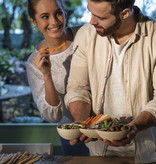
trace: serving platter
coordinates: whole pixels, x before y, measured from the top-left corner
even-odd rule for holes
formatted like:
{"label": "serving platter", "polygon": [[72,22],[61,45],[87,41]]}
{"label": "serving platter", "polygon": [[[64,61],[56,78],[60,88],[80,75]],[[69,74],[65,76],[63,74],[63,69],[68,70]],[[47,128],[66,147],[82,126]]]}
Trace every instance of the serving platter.
{"label": "serving platter", "polygon": [[82,133],[86,136],[90,138],[97,138],[101,137],[102,139],[113,140],[121,140],[125,138],[130,129],[130,127],[129,126],[122,123],[119,123],[118,120],[115,119],[106,114],[107,115],[100,114],[93,117],[88,117],[85,121],[81,122],[66,124],[59,125],[57,128],[57,130],[60,136],[65,139],[70,140],[76,139],[80,137]]}
{"label": "serving platter", "polygon": [[[76,139],[80,137],[81,133],[79,129],[62,129],[61,127],[62,125],[58,125],[57,128],[58,133],[61,137],[65,139],[70,140]],[[68,125],[69,124],[65,124],[63,125]]]}
{"label": "serving platter", "polygon": [[126,138],[126,136],[130,129],[130,126],[128,129],[121,131],[111,131],[113,132],[109,131],[105,131],[101,129],[96,130],[96,131],[99,136],[100,137],[104,139],[111,140],[121,140],[125,138]]}
{"label": "serving platter", "polygon": [[99,136],[96,130],[94,129],[86,129],[80,128],[80,132],[84,134],[86,136],[92,138],[99,138]]}

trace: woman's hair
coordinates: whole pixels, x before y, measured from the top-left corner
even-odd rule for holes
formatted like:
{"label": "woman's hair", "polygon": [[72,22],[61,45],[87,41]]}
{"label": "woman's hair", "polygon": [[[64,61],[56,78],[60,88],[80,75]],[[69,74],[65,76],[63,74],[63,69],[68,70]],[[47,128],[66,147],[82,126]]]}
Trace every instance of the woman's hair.
{"label": "woman's hair", "polygon": [[123,10],[126,8],[130,8],[132,11],[133,5],[134,7],[135,0],[92,0],[90,1],[97,2],[110,2],[112,7],[112,12],[114,15],[118,14]]}
{"label": "woman's hair", "polygon": [[[28,0],[28,13],[30,17],[34,20],[35,20],[36,9],[35,8],[38,3],[40,0]],[[60,2],[62,9],[64,10],[63,4],[62,0],[55,0],[59,2]]]}

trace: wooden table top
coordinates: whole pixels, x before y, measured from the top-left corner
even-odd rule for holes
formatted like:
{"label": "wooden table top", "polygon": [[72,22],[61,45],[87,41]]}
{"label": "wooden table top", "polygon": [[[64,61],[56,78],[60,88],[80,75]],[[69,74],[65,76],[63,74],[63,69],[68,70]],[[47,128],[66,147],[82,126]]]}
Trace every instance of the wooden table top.
{"label": "wooden table top", "polygon": [[45,160],[46,159],[43,159],[35,163],[36,164],[134,164],[135,162],[134,163],[134,158],[124,157],[107,157],[91,156],[52,156],[54,157],[49,158]]}

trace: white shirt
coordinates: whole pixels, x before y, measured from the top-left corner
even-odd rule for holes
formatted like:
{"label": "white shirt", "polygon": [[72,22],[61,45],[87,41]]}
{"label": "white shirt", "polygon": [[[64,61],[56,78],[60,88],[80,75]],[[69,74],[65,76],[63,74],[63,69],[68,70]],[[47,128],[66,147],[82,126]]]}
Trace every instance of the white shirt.
{"label": "white shirt", "polygon": [[[52,64],[51,71],[54,84],[59,96],[60,100],[60,104],[57,106],[53,106],[49,105],[45,99],[45,87],[44,80],[42,72],[38,69],[34,63],[34,60],[36,56],[37,52],[37,50],[36,49],[34,53],[32,53],[28,59],[26,67],[27,69],[27,74],[28,80],[32,93],[35,102],[40,112],[41,117],[46,121],[55,123],[60,121],[60,124],[65,123],[73,122],[72,116],[71,116],[69,111],[66,108],[64,102],[64,96],[66,92],[67,79],[68,79],[72,55],[74,51],[73,48],[73,43],[71,43],[71,45],[65,51],[55,55],[50,55],[51,66]],[[72,29],[74,37],[79,27],[77,27]]]}

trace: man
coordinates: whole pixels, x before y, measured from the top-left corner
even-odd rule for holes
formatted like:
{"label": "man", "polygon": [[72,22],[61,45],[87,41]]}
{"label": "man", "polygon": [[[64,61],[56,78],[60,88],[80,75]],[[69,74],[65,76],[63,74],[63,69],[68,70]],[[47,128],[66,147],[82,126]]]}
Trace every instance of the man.
{"label": "man", "polygon": [[[85,142],[90,149],[91,155],[110,156],[114,155],[121,156],[135,156],[136,163],[156,162],[156,156],[156,96],[154,92],[156,85],[156,66],[156,53],[155,49],[156,45],[156,22],[142,15],[139,9],[134,4],[135,0],[88,0],[88,8],[92,15],[92,17],[89,24],[84,25],[79,31],[75,39],[74,46],[77,48],[73,57],[71,65],[71,69],[65,101],[75,121],[80,121],[84,120],[91,115],[96,115],[101,113],[108,114],[112,117],[124,121],[132,127],[131,131],[128,133],[127,138],[121,141],[117,141],[99,140],[95,141],[94,140],[83,135],[78,139],[82,142]],[[74,139],[71,143],[73,145],[79,141]]]}

